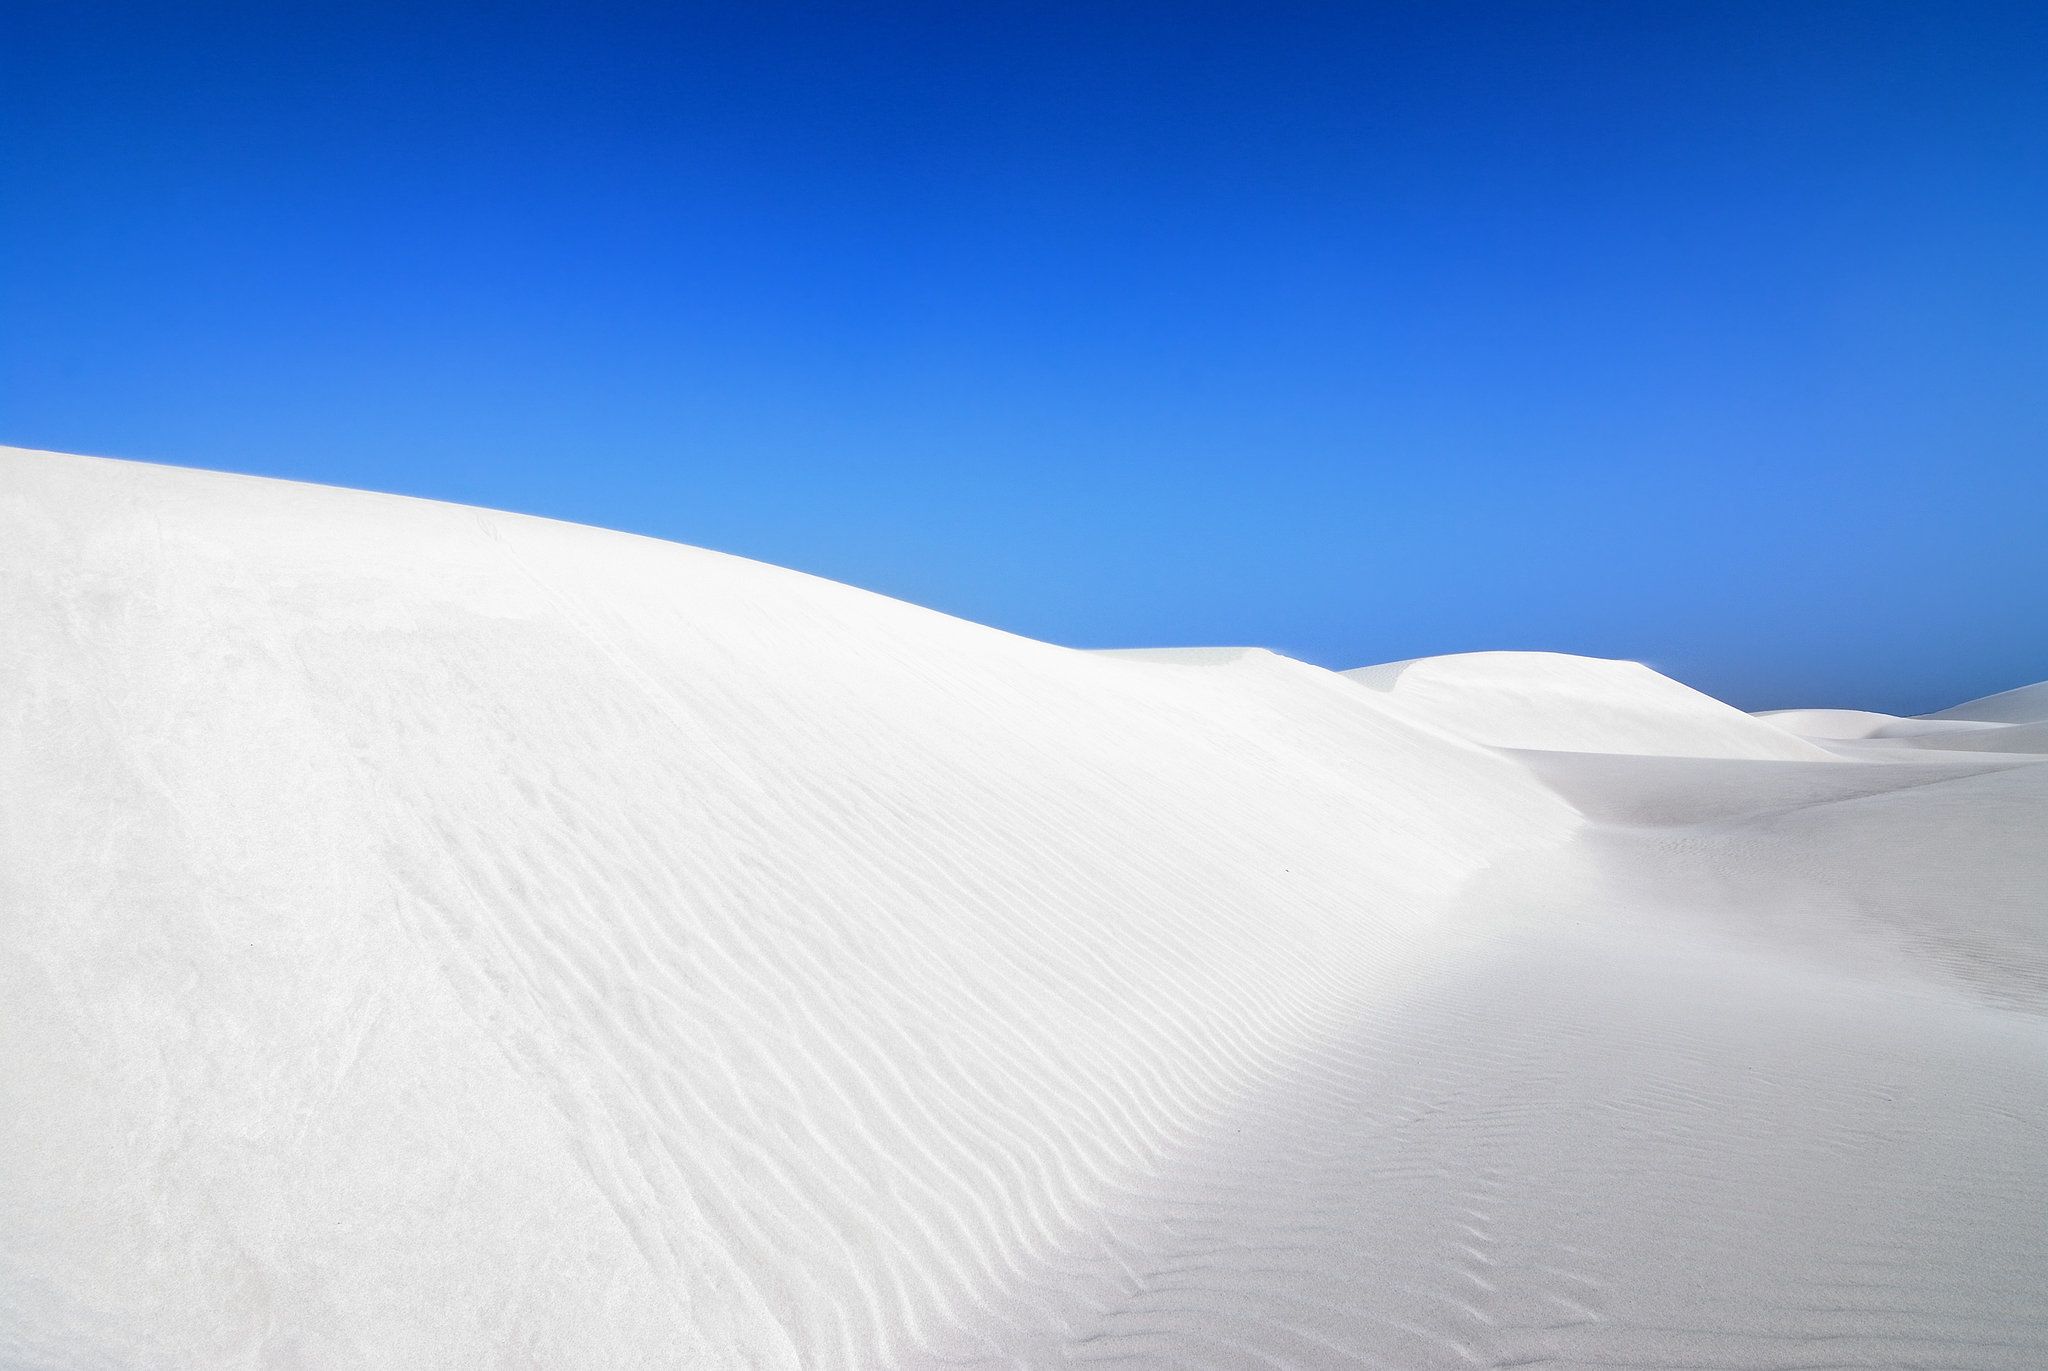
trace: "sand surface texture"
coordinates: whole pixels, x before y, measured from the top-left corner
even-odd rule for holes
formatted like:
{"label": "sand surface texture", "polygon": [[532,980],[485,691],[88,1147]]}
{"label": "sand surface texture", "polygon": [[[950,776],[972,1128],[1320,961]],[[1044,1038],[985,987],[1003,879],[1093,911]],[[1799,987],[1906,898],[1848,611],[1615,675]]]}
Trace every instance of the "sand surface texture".
{"label": "sand surface texture", "polygon": [[1337,674],[1261,651],[1086,653],[1033,642],[797,573],[642,538],[426,501],[5,449],[0,480],[0,1367],[14,1368],[1897,1367],[2042,1369],[2048,1342],[2048,690],[2016,691],[1914,723],[1826,710],[1753,718],[1632,663],[1484,653]]}

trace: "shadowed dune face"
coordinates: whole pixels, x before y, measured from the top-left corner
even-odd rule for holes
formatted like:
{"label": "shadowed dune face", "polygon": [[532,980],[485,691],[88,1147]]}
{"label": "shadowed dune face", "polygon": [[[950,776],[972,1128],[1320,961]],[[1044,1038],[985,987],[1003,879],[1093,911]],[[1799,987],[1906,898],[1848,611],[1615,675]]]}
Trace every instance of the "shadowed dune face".
{"label": "shadowed dune face", "polygon": [[1574,816],[1509,761],[1413,730],[1331,675],[1272,657],[1223,674],[1116,661],[1021,640],[817,580],[689,548],[438,505],[74,459],[14,455],[7,466],[10,769],[13,1023],[32,1065],[15,1073],[14,1256],[76,1305],[77,1329],[39,1306],[23,1354],[50,1358],[93,1325],[118,1331],[109,1355],[216,1361],[543,1353],[542,1364],[748,1359],[793,1366],[883,1363],[911,1347],[974,1340],[986,1301],[1033,1290],[1129,1177],[1148,1174],[1354,997],[1386,994],[1460,882],[1508,849],[1561,839]]}
{"label": "shadowed dune face", "polygon": [[2048,1355],[2040,1128],[2048,1110],[2041,990],[2043,770],[2023,757],[1890,752],[1869,766],[1625,663],[1500,653],[1337,675],[1263,652],[1085,654],[1024,640],[826,582],[712,553],[510,515],[287,484],[8,450],[0,455],[0,606],[18,650],[0,659],[0,1048],[0,1364],[12,1366],[1521,1366],[2039,1365]]}

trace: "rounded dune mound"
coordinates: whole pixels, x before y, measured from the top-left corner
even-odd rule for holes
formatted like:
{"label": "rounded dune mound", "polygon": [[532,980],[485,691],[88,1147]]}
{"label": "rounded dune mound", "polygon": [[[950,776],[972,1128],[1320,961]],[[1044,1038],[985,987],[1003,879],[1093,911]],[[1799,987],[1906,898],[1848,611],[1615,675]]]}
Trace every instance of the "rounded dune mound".
{"label": "rounded dune mound", "polygon": [[2033,684],[1922,716],[1902,717],[1867,711],[1831,709],[1794,709],[1758,713],[1755,717],[1803,738],[1844,745],[1845,755],[1883,759],[1886,750],[2033,755],[2048,753],[2048,686]]}
{"label": "rounded dune mound", "polygon": [[1515,847],[1560,842],[1576,818],[1515,765],[1396,719],[1329,673],[1264,654],[1244,670],[1200,671],[1051,647],[791,571],[644,538],[415,500],[95,459],[0,452],[0,568],[12,647],[0,669],[8,837],[0,1217],[7,1365],[880,1366],[979,1349],[1055,1291],[1121,1280],[1103,1225],[1131,1187],[1228,1138],[1245,1103],[1320,1052],[1348,1005],[1380,998],[1468,877]]}
{"label": "rounded dune mound", "polygon": [[1922,716],[1926,720],[1956,720],[2003,724],[2048,723],[2048,682],[2040,682],[1984,697]]}
{"label": "rounded dune mound", "polygon": [[1949,723],[1909,718],[1872,711],[1848,709],[1800,708],[1756,712],[1754,717],[1801,737],[1829,741],[1858,741],[1872,739],[1895,739],[1921,735],[1959,732],[1982,726],[1965,723]]}
{"label": "rounded dune mound", "polygon": [[1355,669],[1342,674],[1386,697],[1398,713],[1458,737],[1501,748],[1678,756],[1825,761],[1829,755],[1811,744],[1637,663],[1543,652],[1500,651],[1447,655]]}
{"label": "rounded dune mound", "polygon": [[2027,755],[2048,754],[2048,681],[2021,687],[1971,701],[1908,722],[1945,730],[1938,734],[1912,736],[1910,745],[1925,748]]}
{"label": "rounded dune mound", "polygon": [[1758,712],[1752,716],[1801,737],[1828,740],[1858,740],[1877,736],[1882,730],[1899,722],[1898,716],[1878,712],[1848,709],[1785,709]]}

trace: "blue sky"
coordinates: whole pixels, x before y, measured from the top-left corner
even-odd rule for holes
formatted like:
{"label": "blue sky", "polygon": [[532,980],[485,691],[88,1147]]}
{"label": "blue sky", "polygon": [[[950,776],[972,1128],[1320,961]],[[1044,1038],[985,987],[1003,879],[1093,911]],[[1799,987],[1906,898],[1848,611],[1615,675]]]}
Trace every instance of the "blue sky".
{"label": "blue sky", "polygon": [[635,530],[783,563],[1064,644],[1261,643],[1329,666],[1501,646],[1637,657],[1746,707],[1829,703],[1917,711],[2048,675],[2048,10],[2036,4],[737,5],[87,6],[9,5],[0,49],[0,441],[415,493]]}

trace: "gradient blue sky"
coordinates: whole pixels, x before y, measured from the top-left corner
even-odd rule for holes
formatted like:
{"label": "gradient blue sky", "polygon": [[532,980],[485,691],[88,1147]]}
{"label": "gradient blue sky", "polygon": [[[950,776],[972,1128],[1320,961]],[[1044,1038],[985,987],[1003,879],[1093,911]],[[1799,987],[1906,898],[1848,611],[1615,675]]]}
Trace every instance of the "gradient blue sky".
{"label": "gradient blue sky", "polygon": [[0,47],[0,441],[415,493],[641,531],[806,569],[1023,633],[1075,645],[1258,642],[1329,666],[1500,646],[1637,657],[1746,707],[1832,703],[1914,711],[2048,676],[2048,17],[2041,4],[1615,4],[1012,5],[7,5]]}

